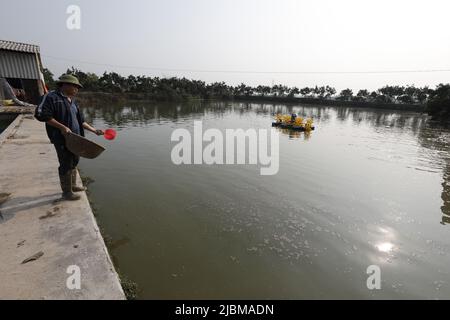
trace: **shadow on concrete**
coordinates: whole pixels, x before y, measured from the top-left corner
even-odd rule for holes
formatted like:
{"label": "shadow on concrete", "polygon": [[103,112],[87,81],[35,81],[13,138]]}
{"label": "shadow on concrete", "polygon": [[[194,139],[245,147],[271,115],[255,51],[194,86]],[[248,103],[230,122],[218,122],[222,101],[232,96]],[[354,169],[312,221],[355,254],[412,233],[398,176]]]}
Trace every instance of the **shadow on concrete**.
{"label": "shadow on concrete", "polygon": [[13,198],[4,203],[0,208],[0,224],[1,224],[11,219],[18,213],[24,210],[26,210],[56,203],[61,199],[61,194],[59,193],[54,194],[36,197],[21,197]]}

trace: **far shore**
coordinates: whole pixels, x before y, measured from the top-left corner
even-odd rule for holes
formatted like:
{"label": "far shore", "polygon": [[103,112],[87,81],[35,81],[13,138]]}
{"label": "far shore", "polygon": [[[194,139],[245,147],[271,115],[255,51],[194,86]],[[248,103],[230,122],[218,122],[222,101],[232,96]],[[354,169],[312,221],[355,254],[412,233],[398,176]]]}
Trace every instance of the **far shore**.
{"label": "far shore", "polygon": [[131,100],[136,101],[173,102],[192,101],[228,101],[264,103],[303,104],[342,107],[365,108],[370,108],[396,110],[418,112],[425,112],[426,105],[422,104],[390,103],[383,103],[363,101],[347,101],[317,98],[292,97],[260,96],[253,95],[251,96],[240,95],[229,98],[228,97],[221,99],[216,97],[208,99],[192,96],[188,96],[177,100],[156,98],[150,94],[142,93],[113,93],[101,92],[79,91],[78,98],[85,103],[96,103],[100,102],[113,103],[118,103]]}

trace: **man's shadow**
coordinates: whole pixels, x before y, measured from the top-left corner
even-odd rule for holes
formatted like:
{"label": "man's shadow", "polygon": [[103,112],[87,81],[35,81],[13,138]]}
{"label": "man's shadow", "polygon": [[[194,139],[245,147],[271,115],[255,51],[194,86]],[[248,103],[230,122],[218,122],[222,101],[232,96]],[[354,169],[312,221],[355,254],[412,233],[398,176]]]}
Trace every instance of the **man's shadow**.
{"label": "man's shadow", "polygon": [[61,194],[59,193],[35,197],[22,197],[12,198],[1,205],[0,206],[0,224],[4,223],[9,220],[13,218],[16,214],[26,210],[43,206],[57,203],[61,198]]}

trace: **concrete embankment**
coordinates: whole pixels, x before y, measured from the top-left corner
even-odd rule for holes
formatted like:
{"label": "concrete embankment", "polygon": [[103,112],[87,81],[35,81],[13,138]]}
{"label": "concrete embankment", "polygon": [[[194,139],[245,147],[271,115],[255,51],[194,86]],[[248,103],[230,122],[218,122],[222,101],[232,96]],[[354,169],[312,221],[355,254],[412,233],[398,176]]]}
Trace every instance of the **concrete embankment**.
{"label": "concrete embankment", "polygon": [[[78,201],[60,201],[60,190],[57,170],[58,164],[54,147],[49,143],[43,124],[33,119],[32,115],[19,115],[14,121],[0,136],[0,299],[125,299],[118,276],[114,268],[85,193],[81,193],[82,199]],[[80,289],[77,289],[79,271]]]}

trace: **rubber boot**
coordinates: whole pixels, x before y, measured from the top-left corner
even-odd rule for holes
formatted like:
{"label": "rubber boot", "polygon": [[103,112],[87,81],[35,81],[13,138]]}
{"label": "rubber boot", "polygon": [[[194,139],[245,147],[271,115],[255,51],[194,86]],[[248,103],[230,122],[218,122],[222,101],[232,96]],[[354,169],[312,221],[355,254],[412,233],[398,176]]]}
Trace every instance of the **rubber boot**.
{"label": "rubber boot", "polygon": [[71,171],[69,171],[64,175],[60,175],[60,180],[62,192],[62,197],[63,199],[72,201],[75,200],[79,200],[81,197],[77,195],[72,192],[72,176]]}
{"label": "rubber boot", "polygon": [[82,186],[77,186],[76,179],[77,181],[77,171],[78,170],[74,169],[72,170],[71,171],[71,177],[72,191],[75,192],[79,192],[86,191],[87,189],[86,187]]}

